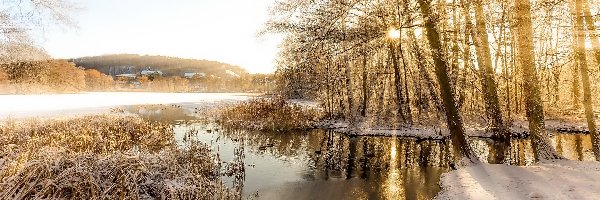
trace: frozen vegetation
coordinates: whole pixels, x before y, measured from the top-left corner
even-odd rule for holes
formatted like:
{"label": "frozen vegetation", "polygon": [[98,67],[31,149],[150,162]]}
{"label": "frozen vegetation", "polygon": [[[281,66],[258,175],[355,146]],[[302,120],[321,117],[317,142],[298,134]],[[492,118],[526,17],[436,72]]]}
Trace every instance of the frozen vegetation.
{"label": "frozen vegetation", "polygon": [[133,199],[229,199],[229,192],[222,184],[220,174],[220,162],[207,146],[201,143],[187,140],[185,148],[179,148],[175,142],[172,125],[156,122],[150,122],[139,117],[119,115],[98,115],[75,118],[7,121],[0,126],[0,199],[115,199],[127,197]]}

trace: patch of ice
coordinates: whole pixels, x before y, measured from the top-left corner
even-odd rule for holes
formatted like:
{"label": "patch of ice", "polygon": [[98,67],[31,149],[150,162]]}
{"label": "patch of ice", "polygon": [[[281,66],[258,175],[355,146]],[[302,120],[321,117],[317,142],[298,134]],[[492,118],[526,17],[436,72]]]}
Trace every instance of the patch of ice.
{"label": "patch of ice", "polygon": [[88,114],[108,112],[111,107],[127,105],[160,104],[190,103],[201,104],[209,104],[222,101],[231,102],[248,100],[255,94],[233,93],[155,93],[133,92],[94,92],[90,93],[66,94],[28,95],[0,95],[0,118],[15,117],[27,117],[64,115],[81,114]]}

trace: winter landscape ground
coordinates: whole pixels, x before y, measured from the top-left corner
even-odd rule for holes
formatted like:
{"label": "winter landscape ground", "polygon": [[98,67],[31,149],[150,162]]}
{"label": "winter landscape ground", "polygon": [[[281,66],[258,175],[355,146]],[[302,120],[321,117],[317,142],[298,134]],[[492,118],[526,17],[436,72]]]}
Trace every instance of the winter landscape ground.
{"label": "winter landscape ground", "polygon": [[[526,166],[513,166],[501,164],[493,164],[481,163],[462,167],[457,170],[447,172],[441,176],[440,182],[441,190],[439,194],[433,196],[437,199],[589,199],[600,199],[600,194],[597,189],[600,185],[600,164],[593,161],[578,161],[558,160],[556,161],[544,161]],[[198,107],[205,111],[227,105],[231,105],[257,98],[255,94],[189,94],[181,93],[177,94],[157,93],[84,93],[82,94],[48,95],[12,95],[0,97],[0,105],[3,105],[1,116],[5,119],[24,119],[32,117],[53,118],[72,118],[76,116],[82,116],[111,113],[112,108],[127,106],[162,105],[179,105],[185,113],[192,114]],[[262,195],[273,198],[289,191],[270,190],[260,190]],[[389,134],[403,130],[391,130],[386,136],[403,137],[412,137],[419,133],[418,129],[412,134]],[[307,107],[315,107],[314,103],[304,101],[298,104]],[[330,186],[326,184],[321,187],[350,187],[348,186]],[[262,159],[255,159],[249,162],[256,163]],[[46,102],[42,107],[36,102]],[[339,198],[335,193],[332,197]],[[300,188],[286,188],[296,190]],[[249,185],[249,187],[261,187]]]}
{"label": "winter landscape ground", "polygon": [[0,199],[426,199],[600,199],[600,97],[600,0],[271,0],[259,1],[237,0],[207,1],[189,0],[167,1],[128,0],[0,0]]}

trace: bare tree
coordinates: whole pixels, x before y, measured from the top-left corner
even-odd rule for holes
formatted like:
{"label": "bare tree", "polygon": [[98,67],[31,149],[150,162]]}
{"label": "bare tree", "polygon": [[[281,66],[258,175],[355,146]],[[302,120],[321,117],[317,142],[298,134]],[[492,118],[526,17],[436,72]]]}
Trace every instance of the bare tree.
{"label": "bare tree", "polygon": [[583,101],[584,108],[588,126],[592,139],[592,150],[594,154],[597,161],[600,161],[600,136],[596,129],[593,112],[591,94],[589,73],[585,49],[585,30],[583,22],[584,23],[583,0],[575,0],[575,8],[574,17],[575,21],[574,26],[576,31],[572,36],[576,38],[575,53],[577,61],[576,63],[579,67],[579,71],[581,74],[581,79],[583,87],[584,96]]}
{"label": "bare tree", "polygon": [[556,152],[549,139],[549,135],[545,129],[544,114],[541,96],[539,86],[539,80],[537,75],[536,64],[534,60],[533,32],[531,16],[531,6],[529,0],[515,0],[516,17],[515,22],[515,28],[517,32],[516,40],[517,44],[517,59],[519,66],[522,70],[523,74],[523,88],[526,104],[526,114],[529,125],[529,131],[536,160],[542,159],[545,160],[562,158]]}
{"label": "bare tree", "polygon": [[468,143],[459,109],[457,107],[454,98],[454,92],[450,84],[450,80],[447,71],[448,70],[447,63],[442,53],[442,47],[439,33],[435,25],[434,15],[431,11],[430,2],[423,0],[418,0],[419,5],[424,18],[424,25],[430,48],[432,49],[436,77],[440,85],[440,91],[443,103],[445,109],[447,125],[450,131],[455,154],[457,158],[461,155],[469,159],[473,162],[477,162],[477,158]]}

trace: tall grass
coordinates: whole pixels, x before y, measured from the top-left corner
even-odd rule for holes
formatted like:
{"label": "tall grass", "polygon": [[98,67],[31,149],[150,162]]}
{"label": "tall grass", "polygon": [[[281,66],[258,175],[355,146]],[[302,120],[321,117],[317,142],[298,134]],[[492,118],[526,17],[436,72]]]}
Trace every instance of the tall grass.
{"label": "tall grass", "polygon": [[229,193],[220,180],[220,165],[217,157],[204,145],[194,141],[182,148],[175,145],[173,128],[169,125],[146,121],[138,117],[118,115],[100,115],[58,120],[43,120],[7,121],[0,125],[0,199],[158,199],[211,199],[228,198]]}
{"label": "tall grass", "polygon": [[274,99],[262,98],[258,98],[226,108],[221,112],[217,120],[222,126],[254,130],[282,131],[299,130],[314,128],[321,117],[321,114],[318,110],[301,106],[293,103],[289,103],[283,99],[278,98]]}

